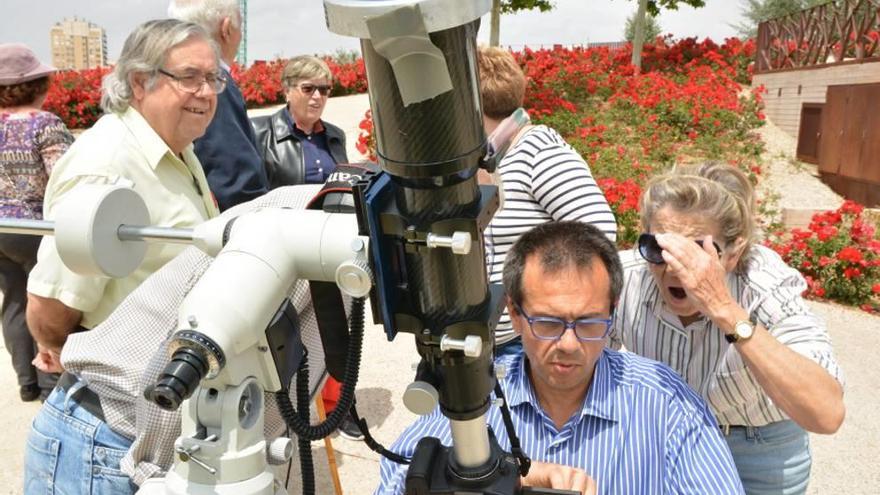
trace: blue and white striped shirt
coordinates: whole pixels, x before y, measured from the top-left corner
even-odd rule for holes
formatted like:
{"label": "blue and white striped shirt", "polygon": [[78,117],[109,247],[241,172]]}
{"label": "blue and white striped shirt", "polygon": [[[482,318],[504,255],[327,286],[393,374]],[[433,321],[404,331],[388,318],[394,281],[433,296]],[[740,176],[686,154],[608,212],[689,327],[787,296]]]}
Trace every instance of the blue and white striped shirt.
{"label": "blue and white striped shirt", "polygon": [[[633,355],[605,349],[597,362],[592,382],[580,412],[573,415],[559,431],[541,408],[526,372],[524,355],[500,357],[498,362],[507,364],[509,372],[501,383],[508,400],[514,425],[524,450],[532,460],[581,468],[597,482],[599,494],[660,494],[742,494],[743,490],[728,448],[712,415],[705,404],[682,380],[675,372],[663,364]],[[408,457],[412,455],[419,440],[426,436],[438,437],[444,445],[452,444],[448,420],[436,409],[432,414],[423,417],[407,428],[391,449]],[[407,467],[382,459],[380,484],[376,494],[404,494]],[[510,444],[498,407],[492,405],[486,418],[503,449],[510,450]]]}

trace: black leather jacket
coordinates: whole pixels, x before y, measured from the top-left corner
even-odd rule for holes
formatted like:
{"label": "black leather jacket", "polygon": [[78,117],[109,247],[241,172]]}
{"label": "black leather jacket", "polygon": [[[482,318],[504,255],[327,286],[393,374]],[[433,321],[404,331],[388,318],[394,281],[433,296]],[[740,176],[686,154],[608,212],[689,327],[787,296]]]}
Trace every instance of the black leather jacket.
{"label": "black leather jacket", "polygon": [[[255,130],[257,145],[262,157],[269,183],[269,188],[273,189],[281,186],[301,184],[305,183],[305,169],[301,143],[298,137],[291,132],[288,118],[285,114],[286,107],[282,108],[272,115],[256,117],[251,119]],[[345,134],[340,128],[321,120],[325,130],[330,153],[336,163],[348,163],[345,144]]]}

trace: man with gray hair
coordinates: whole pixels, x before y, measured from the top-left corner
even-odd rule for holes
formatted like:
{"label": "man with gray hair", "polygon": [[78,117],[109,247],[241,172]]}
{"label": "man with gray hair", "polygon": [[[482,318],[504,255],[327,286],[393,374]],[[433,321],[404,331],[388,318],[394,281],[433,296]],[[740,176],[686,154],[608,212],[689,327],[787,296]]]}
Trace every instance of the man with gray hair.
{"label": "man with gray hair", "polygon": [[244,98],[231,76],[230,65],[234,62],[242,37],[242,19],[238,0],[171,0],[168,9],[168,17],[195,23],[204,28],[218,45],[221,53],[220,65],[227,82],[227,90],[218,96],[216,115],[203,136],[195,141],[195,152],[203,166],[212,192],[221,211],[264,194],[269,190],[269,184],[258,149],[254,132],[247,115]]}
{"label": "man with gray hair", "polygon": [[[94,126],[80,136],[53,169],[45,193],[44,218],[53,219],[66,194],[82,184],[116,184],[131,187],[145,200],[152,224],[170,227],[191,227],[219,214],[191,142],[203,134],[214,114],[218,95],[225,89],[225,77],[219,72],[217,49],[204,29],[194,24],[171,19],[145,22],[128,36],[114,71],[103,80],[102,106],[106,113]],[[108,428],[98,396],[75,374],[65,372],[35,419],[26,451],[25,493],[49,492],[54,485],[79,493],[117,493],[129,488],[128,478],[119,472],[119,461],[132,441]],[[59,354],[70,332],[90,329],[102,322],[130,292],[180,252],[184,247],[167,244],[150,245],[140,266],[127,277],[118,279],[79,275],[67,269],[59,257],[52,237],[43,238],[36,266],[29,276],[27,321],[30,329],[41,349],[35,364],[45,371],[60,371]]]}

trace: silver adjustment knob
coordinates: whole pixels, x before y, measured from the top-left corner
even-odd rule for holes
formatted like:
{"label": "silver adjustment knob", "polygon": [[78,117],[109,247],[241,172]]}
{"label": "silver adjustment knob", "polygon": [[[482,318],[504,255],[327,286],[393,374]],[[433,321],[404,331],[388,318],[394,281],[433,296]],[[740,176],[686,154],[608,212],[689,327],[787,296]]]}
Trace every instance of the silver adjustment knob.
{"label": "silver adjustment knob", "polygon": [[370,267],[366,260],[356,259],[342,263],[338,267],[335,274],[335,280],[340,290],[352,297],[366,297],[369,293],[372,286],[372,275]]}
{"label": "silver adjustment knob", "polygon": [[279,437],[272,441],[267,448],[267,462],[271,465],[282,465],[287,463],[291,459],[293,452],[293,443],[290,438]]}
{"label": "silver adjustment knob", "polygon": [[428,383],[423,381],[415,381],[407,386],[402,399],[404,404],[408,410],[417,415],[424,415],[432,413],[439,402],[439,395],[436,389]]}
{"label": "silver adjustment knob", "polygon": [[441,338],[440,347],[441,351],[450,351],[448,350],[462,351],[465,356],[475,358],[480,356],[482,349],[482,341],[479,336],[471,335],[465,337],[465,339],[455,339],[445,335]]}
{"label": "silver adjustment knob", "polygon": [[472,238],[469,232],[454,232],[452,236],[442,236],[429,233],[426,238],[426,245],[430,248],[444,247],[449,248],[456,254],[465,255],[469,254],[472,246]]}

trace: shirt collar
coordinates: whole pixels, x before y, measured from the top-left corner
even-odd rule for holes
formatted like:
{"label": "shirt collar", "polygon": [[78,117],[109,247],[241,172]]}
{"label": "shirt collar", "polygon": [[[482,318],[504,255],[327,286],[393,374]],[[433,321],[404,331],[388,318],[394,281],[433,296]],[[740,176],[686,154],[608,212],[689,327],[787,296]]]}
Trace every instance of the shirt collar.
{"label": "shirt collar", "polygon": [[[122,122],[135,138],[151,167],[155,169],[164,157],[167,154],[173,157],[174,153],[137,110],[130,106],[119,116]],[[191,148],[193,144],[188,144],[184,151]]]}
{"label": "shirt collar", "polygon": [[219,64],[222,69],[227,73],[231,73],[231,66],[228,64],[221,58],[220,60],[219,58]]}
{"label": "shirt collar", "polygon": [[[581,417],[591,416],[610,421],[620,421],[618,408],[614,401],[615,393],[614,389],[615,385],[614,372],[607,356],[609,349],[604,349],[596,363],[591,383],[581,409]],[[524,352],[507,362],[509,377],[506,381],[505,393],[507,401],[511,408],[526,404],[543,413],[527,372],[527,360]]]}
{"label": "shirt collar", "polygon": [[615,371],[612,367],[610,358],[608,356],[610,350],[605,348],[596,363],[591,384],[587,392],[587,396],[582,407],[581,416],[592,416],[615,422],[621,420],[615,398],[615,388],[619,380],[615,380]]}

